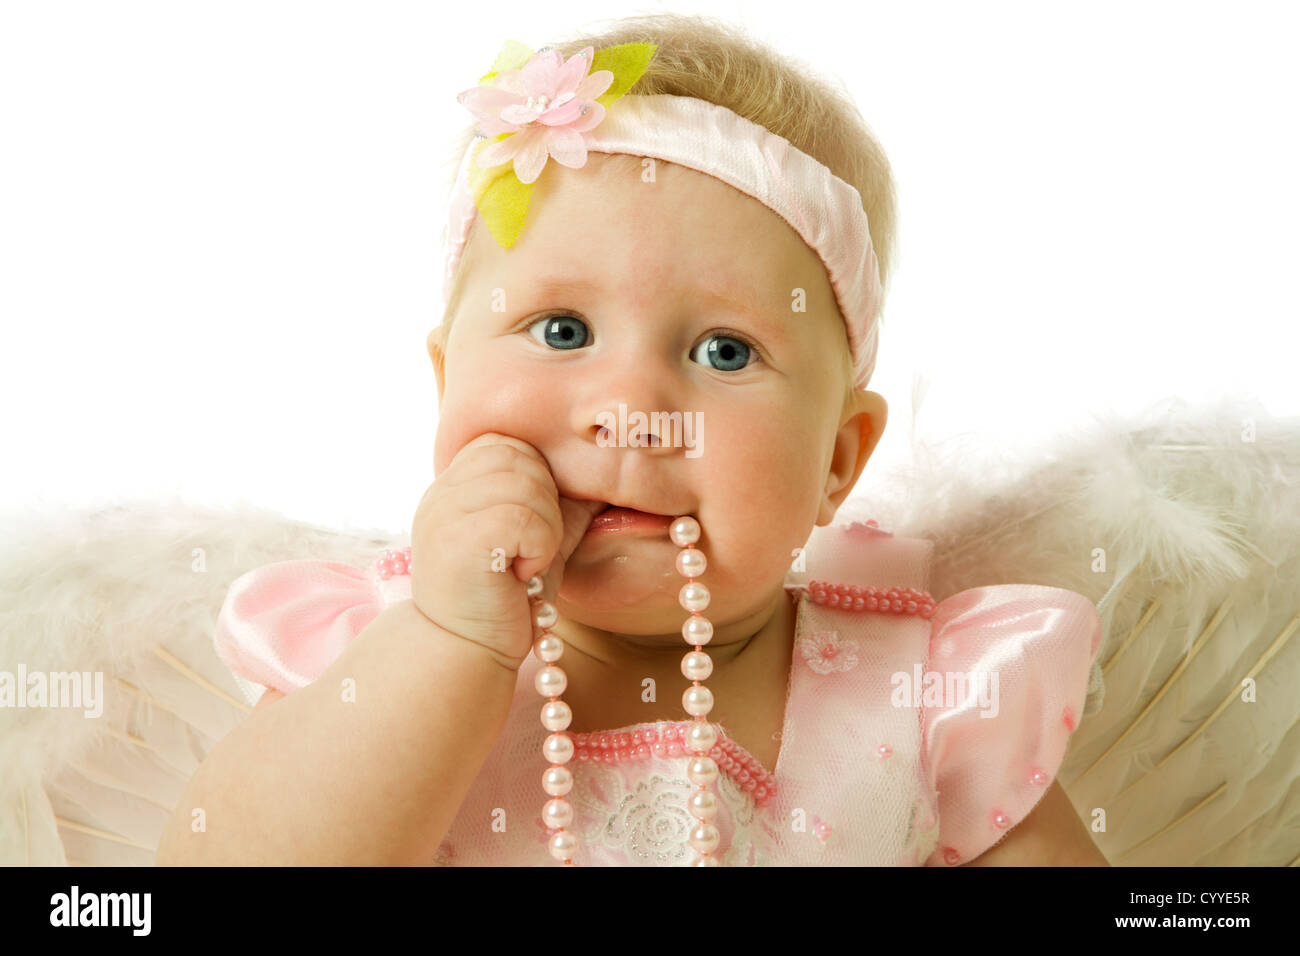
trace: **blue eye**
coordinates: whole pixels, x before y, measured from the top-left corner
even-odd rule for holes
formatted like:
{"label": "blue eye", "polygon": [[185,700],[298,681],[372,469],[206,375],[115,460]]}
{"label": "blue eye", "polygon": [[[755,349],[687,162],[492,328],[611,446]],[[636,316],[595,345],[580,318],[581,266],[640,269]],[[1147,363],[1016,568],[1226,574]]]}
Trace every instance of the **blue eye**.
{"label": "blue eye", "polygon": [[721,333],[709,336],[694,350],[692,357],[701,363],[720,371],[739,371],[749,365],[752,351],[748,343],[735,336]]}
{"label": "blue eye", "polygon": [[[740,371],[759,359],[757,350],[745,339],[734,333],[718,332],[706,338],[690,353],[693,360],[719,371]],[[582,348],[592,340],[586,322],[570,314],[560,313],[536,320],[527,329],[528,333],[540,343],[556,350],[573,350]]]}
{"label": "blue eye", "polygon": [[[565,350],[580,348],[589,340],[586,324],[572,315],[560,314],[540,319],[531,325],[528,330],[539,342],[556,349]],[[536,332],[542,330],[540,335]]]}

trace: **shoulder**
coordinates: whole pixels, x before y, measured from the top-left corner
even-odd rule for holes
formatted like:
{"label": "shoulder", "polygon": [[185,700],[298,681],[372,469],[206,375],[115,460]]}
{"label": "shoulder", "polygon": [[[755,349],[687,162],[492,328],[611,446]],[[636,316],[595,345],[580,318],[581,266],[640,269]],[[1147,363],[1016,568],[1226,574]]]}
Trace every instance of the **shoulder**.
{"label": "shoulder", "polygon": [[1051,785],[1029,815],[1000,841],[967,865],[972,866],[1110,866],[1093,841],[1086,827],[1058,780]]}

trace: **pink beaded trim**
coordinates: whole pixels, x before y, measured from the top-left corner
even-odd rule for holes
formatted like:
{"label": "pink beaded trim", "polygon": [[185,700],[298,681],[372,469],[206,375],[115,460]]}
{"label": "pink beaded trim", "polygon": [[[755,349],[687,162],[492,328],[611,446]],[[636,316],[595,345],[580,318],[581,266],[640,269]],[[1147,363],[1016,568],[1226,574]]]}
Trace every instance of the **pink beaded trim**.
{"label": "pink beaded trim", "polygon": [[907,587],[881,588],[836,584],[815,580],[800,589],[810,592],[813,601],[822,605],[841,608],[845,610],[917,615],[929,619],[935,611],[935,601],[928,592]]}
{"label": "pink beaded trim", "polygon": [[382,580],[387,580],[396,575],[406,575],[410,573],[410,567],[412,550],[409,546],[396,552],[389,549],[385,550],[383,556],[376,560],[378,575]]}
{"label": "pink beaded trim", "polygon": [[[675,721],[662,725],[645,725],[642,729],[624,732],[577,733],[573,735],[575,747],[575,760],[599,763],[611,763],[649,759],[652,753],[663,758],[689,756],[684,747],[684,734],[693,721]],[[777,792],[776,778],[732,739],[719,731],[718,741],[708,754],[741,788],[752,795],[757,806],[762,807],[771,801]]]}

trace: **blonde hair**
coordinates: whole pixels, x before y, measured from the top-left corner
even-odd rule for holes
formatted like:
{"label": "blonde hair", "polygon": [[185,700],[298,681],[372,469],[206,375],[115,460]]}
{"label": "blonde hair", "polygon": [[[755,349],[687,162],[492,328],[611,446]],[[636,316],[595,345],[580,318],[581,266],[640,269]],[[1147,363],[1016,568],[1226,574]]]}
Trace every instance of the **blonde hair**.
{"label": "blonde hair", "polygon": [[[643,95],[666,94],[696,97],[725,107],[781,136],[855,187],[861,196],[879,266],[883,300],[893,266],[896,224],[896,192],[889,161],[842,82],[837,85],[813,73],[809,67],[758,42],[737,26],[712,18],[671,13],[617,19],[606,29],[578,34],[564,41],[549,43],[567,59],[589,45],[598,49],[633,42],[651,42],[658,46],[649,66],[629,92]],[[451,189],[462,156],[474,139],[473,123],[458,138],[446,165],[450,168],[446,188]],[[457,303],[462,269],[457,271],[444,320],[446,324]],[[852,362],[846,346],[845,366],[850,392],[853,387]]]}

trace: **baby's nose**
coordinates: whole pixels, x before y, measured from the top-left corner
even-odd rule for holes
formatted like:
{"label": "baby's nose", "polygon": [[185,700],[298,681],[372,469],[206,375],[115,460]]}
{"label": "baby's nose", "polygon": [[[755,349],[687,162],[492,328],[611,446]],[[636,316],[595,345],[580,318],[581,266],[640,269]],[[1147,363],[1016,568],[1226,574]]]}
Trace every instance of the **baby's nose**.
{"label": "baby's nose", "polygon": [[621,410],[599,415],[591,430],[595,442],[602,447],[612,447],[654,450],[669,450],[675,446],[671,432],[671,425],[665,424],[668,416],[635,416],[623,406]]}

